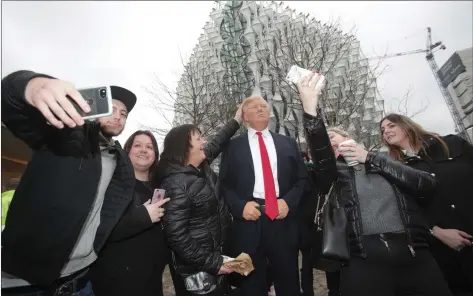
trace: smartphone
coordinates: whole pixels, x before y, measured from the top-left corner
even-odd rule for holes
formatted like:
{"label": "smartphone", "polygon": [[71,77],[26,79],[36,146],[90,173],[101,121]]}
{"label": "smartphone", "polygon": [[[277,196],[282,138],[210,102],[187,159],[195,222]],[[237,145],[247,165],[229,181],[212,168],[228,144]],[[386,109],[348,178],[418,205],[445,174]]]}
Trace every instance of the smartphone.
{"label": "smartphone", "polygon": [[165,190],[163,189],[155,189],[154,192],[151,203],[153,204],[159,202],[159,201],[164,199],[165,194]]}
{"label": "smartphone", "polygon": [[78,90],[86,102],[89,104],[91,111],[86,114],[75,101],[70,98],[69,99],[74,107],[84,120],[90,120],[98,118],[112,115],[113,111],[111,88],[108,86],[102,86],[100,87],[86,88]]}
{"label": "smartphone", "polygon": [[[313,71],[308,70],[297,66],[298,65],[293,65],[286,76],[286,80],[295,84],[299,83],[299,82],[302,78],[312,74]],[[320,87],[322,83],[323,83],[325,79],[324,75],[318,74],[321,76],[318,82],[317,83],[317,87]],[[312,79],[310,83],[314,81],[319,76],[315,75]]]}

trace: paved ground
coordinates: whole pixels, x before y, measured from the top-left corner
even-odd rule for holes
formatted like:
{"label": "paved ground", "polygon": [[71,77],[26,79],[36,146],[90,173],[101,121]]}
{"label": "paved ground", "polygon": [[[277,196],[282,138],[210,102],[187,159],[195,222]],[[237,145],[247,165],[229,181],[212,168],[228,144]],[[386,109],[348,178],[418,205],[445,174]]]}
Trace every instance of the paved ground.
{"label": "paved ground", "polygon": [[[314,270],[314,290],[315,296],[326,296],[327,294],[325,275],[325,273],[320,271]],[[166,268],[163,278],[164,288],[164,296],[175,296],[174,287],[173,289],[172,281],[168,268]]]}

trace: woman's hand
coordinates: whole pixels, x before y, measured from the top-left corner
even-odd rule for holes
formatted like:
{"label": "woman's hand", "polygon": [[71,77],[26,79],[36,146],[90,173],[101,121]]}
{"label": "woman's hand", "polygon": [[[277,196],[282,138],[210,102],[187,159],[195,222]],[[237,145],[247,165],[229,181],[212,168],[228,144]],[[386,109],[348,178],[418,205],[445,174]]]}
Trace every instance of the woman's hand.
{"label": "woman's hand", "polygon": [[152,222],[154,223],[159,222],[164,215],[164,208],[161,207],[170,200],[169,198],[165,198],[153,204],[151,203],[151,199],[144,203],[144,205],[147,210]]}
{"label": "woman's hand", "polygon": [[355,143],[348,143],[350,144],[345,144],[341,147],[338,147],[338,150],[343,157],[349,161],[356,161],[362,164],[366,163],[366,157],[367,159],[368,152],[359,145]]}
{"label": "woman's hand", "polygon": [[223,265],[222,265],[218,273],[218,275],[229,274],[233,272],[232,270],[228,268]]}
{"label": "woman's hand", "polygon": [[455,229],[443,229],[437,226],[433,227],[433,235],[443,243],[453,249],[459,251],[467,246],[472,246],[472,242],[469,240],[472,236],[462,231]]}
{"label": "woman's hand", "polygon": [[[305,113],[315,116],[317,115],[316,109],[317,109],[319,95],[325,86],[325,81],[320,85],[318,87],[318,83],[322,76],[313,72],[312,74],[301,79],[297,86],[299,93],[300,98],[302,102],[303,108]],[[311,84],[309,84],[315,75],[318,75]]]}
{"label": "woman's hand", "polygon": [[238,123],[241,123],[242,121],[242,106],[241,104],[239,105],[234,118]]}

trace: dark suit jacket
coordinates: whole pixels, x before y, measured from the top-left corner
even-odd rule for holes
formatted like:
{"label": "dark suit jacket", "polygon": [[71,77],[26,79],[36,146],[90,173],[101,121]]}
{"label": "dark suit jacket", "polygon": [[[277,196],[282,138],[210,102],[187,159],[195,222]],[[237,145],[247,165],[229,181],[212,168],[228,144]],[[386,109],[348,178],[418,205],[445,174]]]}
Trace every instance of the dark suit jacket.
{"label": "dark suit jacket", "polygon": [[[235,252],[254,253],[258,247],[261,229],[260,220],[254,221],[248,221],[243,218],[243,210],[247,202],[253,199],[255,177],[252,157],[247,132],[230,141],[222,156],[220,171],[220,176],[223,187],[225,200],[233,217],[232,230],[232,244]],[[303,194],[307,178],[307,170],[301,158],[297,143],[291,138],[277,134],[271,133],[277,153],[278,180],[279,186],[279,197],[285,200],[289,208],[289,215],[284,220],[275,220],[287,238],[290,242],[297,243],[297,213],[299,202]]]}

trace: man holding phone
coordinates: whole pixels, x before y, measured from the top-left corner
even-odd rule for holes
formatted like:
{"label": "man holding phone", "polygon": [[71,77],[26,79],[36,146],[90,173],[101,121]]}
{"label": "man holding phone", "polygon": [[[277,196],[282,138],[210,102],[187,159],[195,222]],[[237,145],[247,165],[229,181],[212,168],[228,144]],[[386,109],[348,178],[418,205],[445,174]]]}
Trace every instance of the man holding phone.
{"label": "man holding phone", "polygon": [[112,115],[85,122],[74,107],[71,100],[87,113],[91,110],[81,95],[72,84],[49,76],[28,71],[17,71],[2,79],[1,109],[2,121],[13,134],[25,142],[34,152],[12,200],[2,237],[2,295],[87,295],[83,291],[89,289],[87,276],[88,266],[93,263],[106,240],[132,199],[135,180],[133,168],[127,155],[118,143],[112,139],[123,131],[128,114],[136,104],[136,96],[129,90],[116,86],[111,86],[113,110]]}

